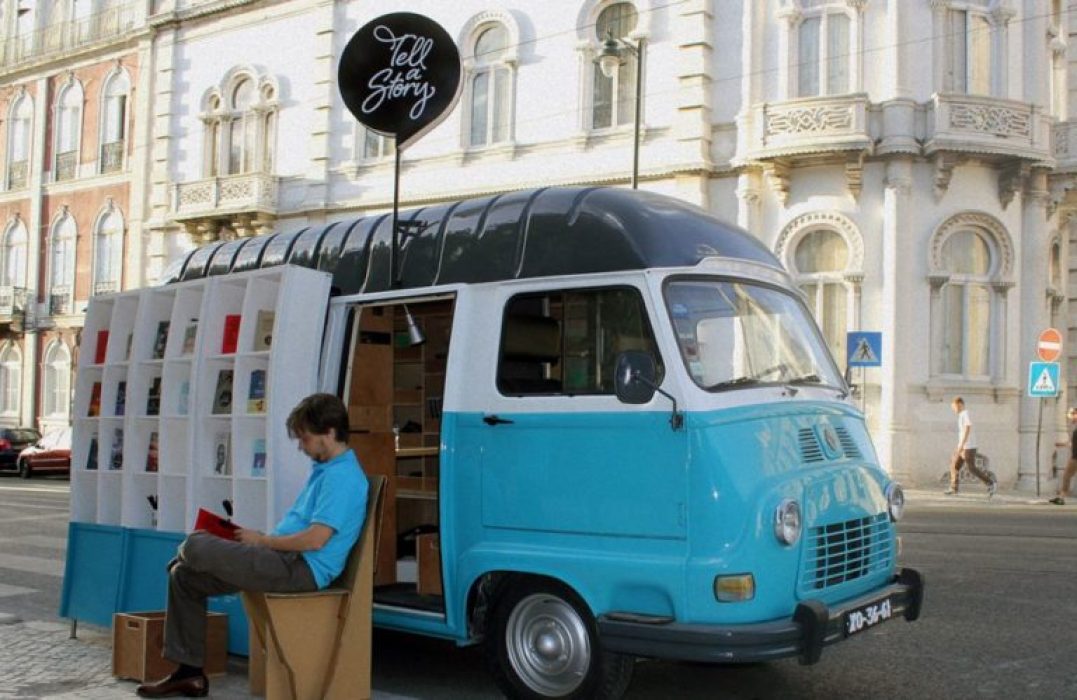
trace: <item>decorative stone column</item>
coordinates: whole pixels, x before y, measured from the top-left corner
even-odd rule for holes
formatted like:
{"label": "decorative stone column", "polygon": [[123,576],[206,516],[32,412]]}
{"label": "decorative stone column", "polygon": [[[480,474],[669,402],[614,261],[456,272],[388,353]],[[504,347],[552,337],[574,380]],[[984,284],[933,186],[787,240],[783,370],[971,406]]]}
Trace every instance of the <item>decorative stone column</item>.
{"label": "decorative stone column", "polygon": [[749,168],[742,171],[738,176],[738,183],[736,193],[738,201],[738,209],[737,224],[762,240],[762,219],[761,210],[762,204],[761,197],[763,188],[761,172],[755,168]]}
{"label": "decorative stone column", "polygon": [[[1049,309],[1046,296],[1048,235],[1046,211],[1048,202],[1047,173],[1042,169],[1033,169],[1029,175],[1022,199],[1022,217],[1020,239],[1020,279],[1018,285],[1020,301],[1019,354],[1017,365],[1021,376],[1015,379],[1022,385],[1027,381],[1028,363],[1037,359],[1036,347],[1039,333],[1049,326]],[[1022,391],[1019,415],[1019,447],[1018,488],[1025,491],[1036,492],[1037,449],[1040,401],[1045,401],[1043,408],[1043,425],[1047,427],[1039,438],[1039,466],[1041,495],[1050,475],[1050,454],[1053,448],[1054,400],[1029,398],[1026,391]]]}
{"label": "decorative stone column", "polygon": [[912,160],[902,156],[887,163],[884,190],[882,233],[882,290],[880,326],[883,330],[879,429],[876,435],[881,464],[894,478],[905,483],[913,483],[927,475],[914,473],[909,442],[913,438],[908,420],[908,387],[913,368],[925,362],[926,344],[909,332],[916,307],[913,287],[915,278],[912,256],[919,254],[920,249],[905,239],[911,223],[910,205],[912,182]]}

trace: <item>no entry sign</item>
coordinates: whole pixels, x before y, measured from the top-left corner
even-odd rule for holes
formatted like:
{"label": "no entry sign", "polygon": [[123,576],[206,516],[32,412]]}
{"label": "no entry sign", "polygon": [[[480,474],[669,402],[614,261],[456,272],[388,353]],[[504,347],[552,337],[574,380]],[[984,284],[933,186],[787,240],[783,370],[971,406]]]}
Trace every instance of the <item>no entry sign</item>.
{"label": "no entry sign", "polygon": [[1046,328],[1040,335],[1037,344],[1037,353],[1039,358],[1044,362],[1054,362],[1060,357],[1062,348],[1062,336],[1059,330],[1052,328]]}

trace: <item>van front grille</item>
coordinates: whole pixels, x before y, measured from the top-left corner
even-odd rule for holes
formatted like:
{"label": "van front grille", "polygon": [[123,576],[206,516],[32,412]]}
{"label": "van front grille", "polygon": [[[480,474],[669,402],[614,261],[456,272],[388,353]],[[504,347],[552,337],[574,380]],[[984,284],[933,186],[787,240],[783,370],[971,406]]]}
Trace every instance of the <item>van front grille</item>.
{"label": "van front grille", "polygon": [[894,554],[889,519],[885,512],[877,515],[811,528],[807,534],[802,557],[800,588],[802,593],[809,594],[890,569],[894,560]]}
{"label": "van front grille", "polygon": [[805,462],[814,462],[823,460],[823,452],[813,429],[809,428],[799,430],[798,437],[802,460]]}

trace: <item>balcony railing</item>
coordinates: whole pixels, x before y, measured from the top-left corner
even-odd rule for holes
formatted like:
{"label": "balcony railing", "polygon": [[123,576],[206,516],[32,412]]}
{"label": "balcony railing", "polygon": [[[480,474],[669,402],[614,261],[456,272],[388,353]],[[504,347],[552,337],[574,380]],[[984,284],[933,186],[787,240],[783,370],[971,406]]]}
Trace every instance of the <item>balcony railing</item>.
{"label": "balcony railing", "polygon": [[28,184],[28,160],[21,160],[23,161],[11,162],[9,170],[9,189],[20,189],[25,188]]}
{"label": "balcony railing", "polygon": [[121,140],[103,144],[101,148],[101,173],[107,173],[117,172],[122,171],[125,142]]}
{"label": "balcony railing", "polygon": [[93,286],[93,294],[96,295],[112,293],[119,291],[119,283],[115,280],[102,280],[104,281],[95,282]]}
{"label": "balcony railing", "polygon": [[24,287],[20,287],[8,285],[0,285],[0,323],[11,322],[14,316],[22,313],[25,308],[27,291]]}
{"label": "balcony railing", "polygon": [[1051,155],[1050,131],[1050,119],[1040,108],[1029,103],[998,98],[957,94],[936,94],[927,105],[926,137],[923,154],[928,155],[938,151],[951,151],[1004,156],[1013,156],[1034,160],[1049,159]]}
{"label": "balcony railing", "polygon": [[277,212],[279,177],[264,173],[249,173],[211,178],[176,184],[174,193],[173,212],[174,218],[180,221],[208,217],[223,217],[234,214],[259,213],[275,216]]}
{"label": "balcony railing", "polygon": [[73,313],[73,301],[71,292],[65,288],[55,287],[51,293],[49,299],[49,314],[55,316],[66,315]]}
{"label": "balcony railing", "polygon": [[120,38],[135,28],[144,4],[134,3],[110,7],[87,17],[55,23],[27,34],[0,40],[0,68],[10,68],[36,60],[59,56],[85,46],[106,40]]}
{"label": "balcony railing", "polygon": [[742,157],[749,159],[764,159],[840,151],[856,151],[869,148],[872,142],[868,129],[868,97],[863,94],[806,98],[776,103],[761,103],[752,107],[745,132],[746,139],[742,144]]}
{"label": "balcony railing", "polygon": [[73,150],[57,154],[56,161],[56,166],[55,181],[64,181],[74,179],[76,173],[77,159],[77,152]]}

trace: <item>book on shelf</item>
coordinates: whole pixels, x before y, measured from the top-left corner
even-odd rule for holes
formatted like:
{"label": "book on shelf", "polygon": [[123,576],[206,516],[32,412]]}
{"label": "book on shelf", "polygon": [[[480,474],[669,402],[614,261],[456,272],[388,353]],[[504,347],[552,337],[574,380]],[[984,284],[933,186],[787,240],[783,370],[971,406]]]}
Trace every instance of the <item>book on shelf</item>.
{"label": "book on shelf", "polygon": [[147,455],[145,469],[148,472],[158,472],[158,432],[152,431],[150,435],[147,451]]}
{"label": "book on shelf", "polygon": [[266,409],[266,386],[267,372],[263,369],[253,369],[250,375],[250,380],[247,407],[247,412],[253,414],[258,414],[265,413]]}
{"label": "book on shelf", "polygon": [[168,321],[160,321],[158,325],[153,348],[153,353],[152,357],[155,359],[160,359],[164,357],[166,348],[170,322]]}
{"label": "book on shelf", "polygon": [[98,466],[98,440],[96,434],[93,434],[90,439],[89,448],[86,463],[86,470],[97,470]]}
{"label": "book on shelf", "polygon": [[147,400],[146,415],[151,416],[159,415],[160,411],[161,383],[161,376],[156,376],[151,379],[151,384],[149,388]]}
{"label": "book on shelf", "polygon": [[105,361],[108,337],[109,335],[109,330],[99,330],[97,333],[95,351],[95,364],[103,364]]}
{"label": "book on shelf", "polygon": [[112,470],[118,470],[122,469],[123,463],[123,428],[117,428],[114,432],[110,453],[109,468]]}
{"label": "book on shelf", "polygon": [[122,416],[125,414],[126,394],[126,381],[119,381],[117,385],[117,390],[114,411],[114,415],[118,416]]}
{"label": "book on shelf", "polygon": [[192,355],[195,349],[195,343],[197,332],[197,319],[193,318],[185,328],[181,353],[183,355]]}
{"label": "book on shelf", "polygon": [[177,415],[187,415],[189,410],[190,380],[184,379],[179,382],[177,394],[178,395],[177,408]]}
{"label": "book on shelf", "polygon": [[238,314],[229,314],[224,317],[224,323],[222,337],[222,345],[221,350],[222,354],[228,354],[235,353],[237,349],[241,316]]}
{"label": "book on shelf", "polygon": [[214,414],[227,414],[232,412],[232,399],[233,369],[221,369],[218,374],[211,412]]}
{"label": "book on shelf", "polygon": [[266,459],[266,442],[264,438],[257,438],[253,440],[252,453],[253,455],[251,469],[251,476],[256,477],[260,477],[265,475]]}
{"label": "book on shelf", "polygon": [[214,436],[213,451],[213,473],[219,475],[228,475],[231,473],[230,462],[231,457],[230,446],[231,437],[229,432],[219,432]]}
{"label": "book on shelf", "polygon": [[92,417],[99,416],[100,414],[102,386],[100,382],[95,382],[92,384],[88,407],[87,416]]}
{"label": "book on shelf", "polygon": [[264,309],[257,311],[253,349],[257,351],[269,350],[271,346],[275,316],[275,312],[271,310]]}

